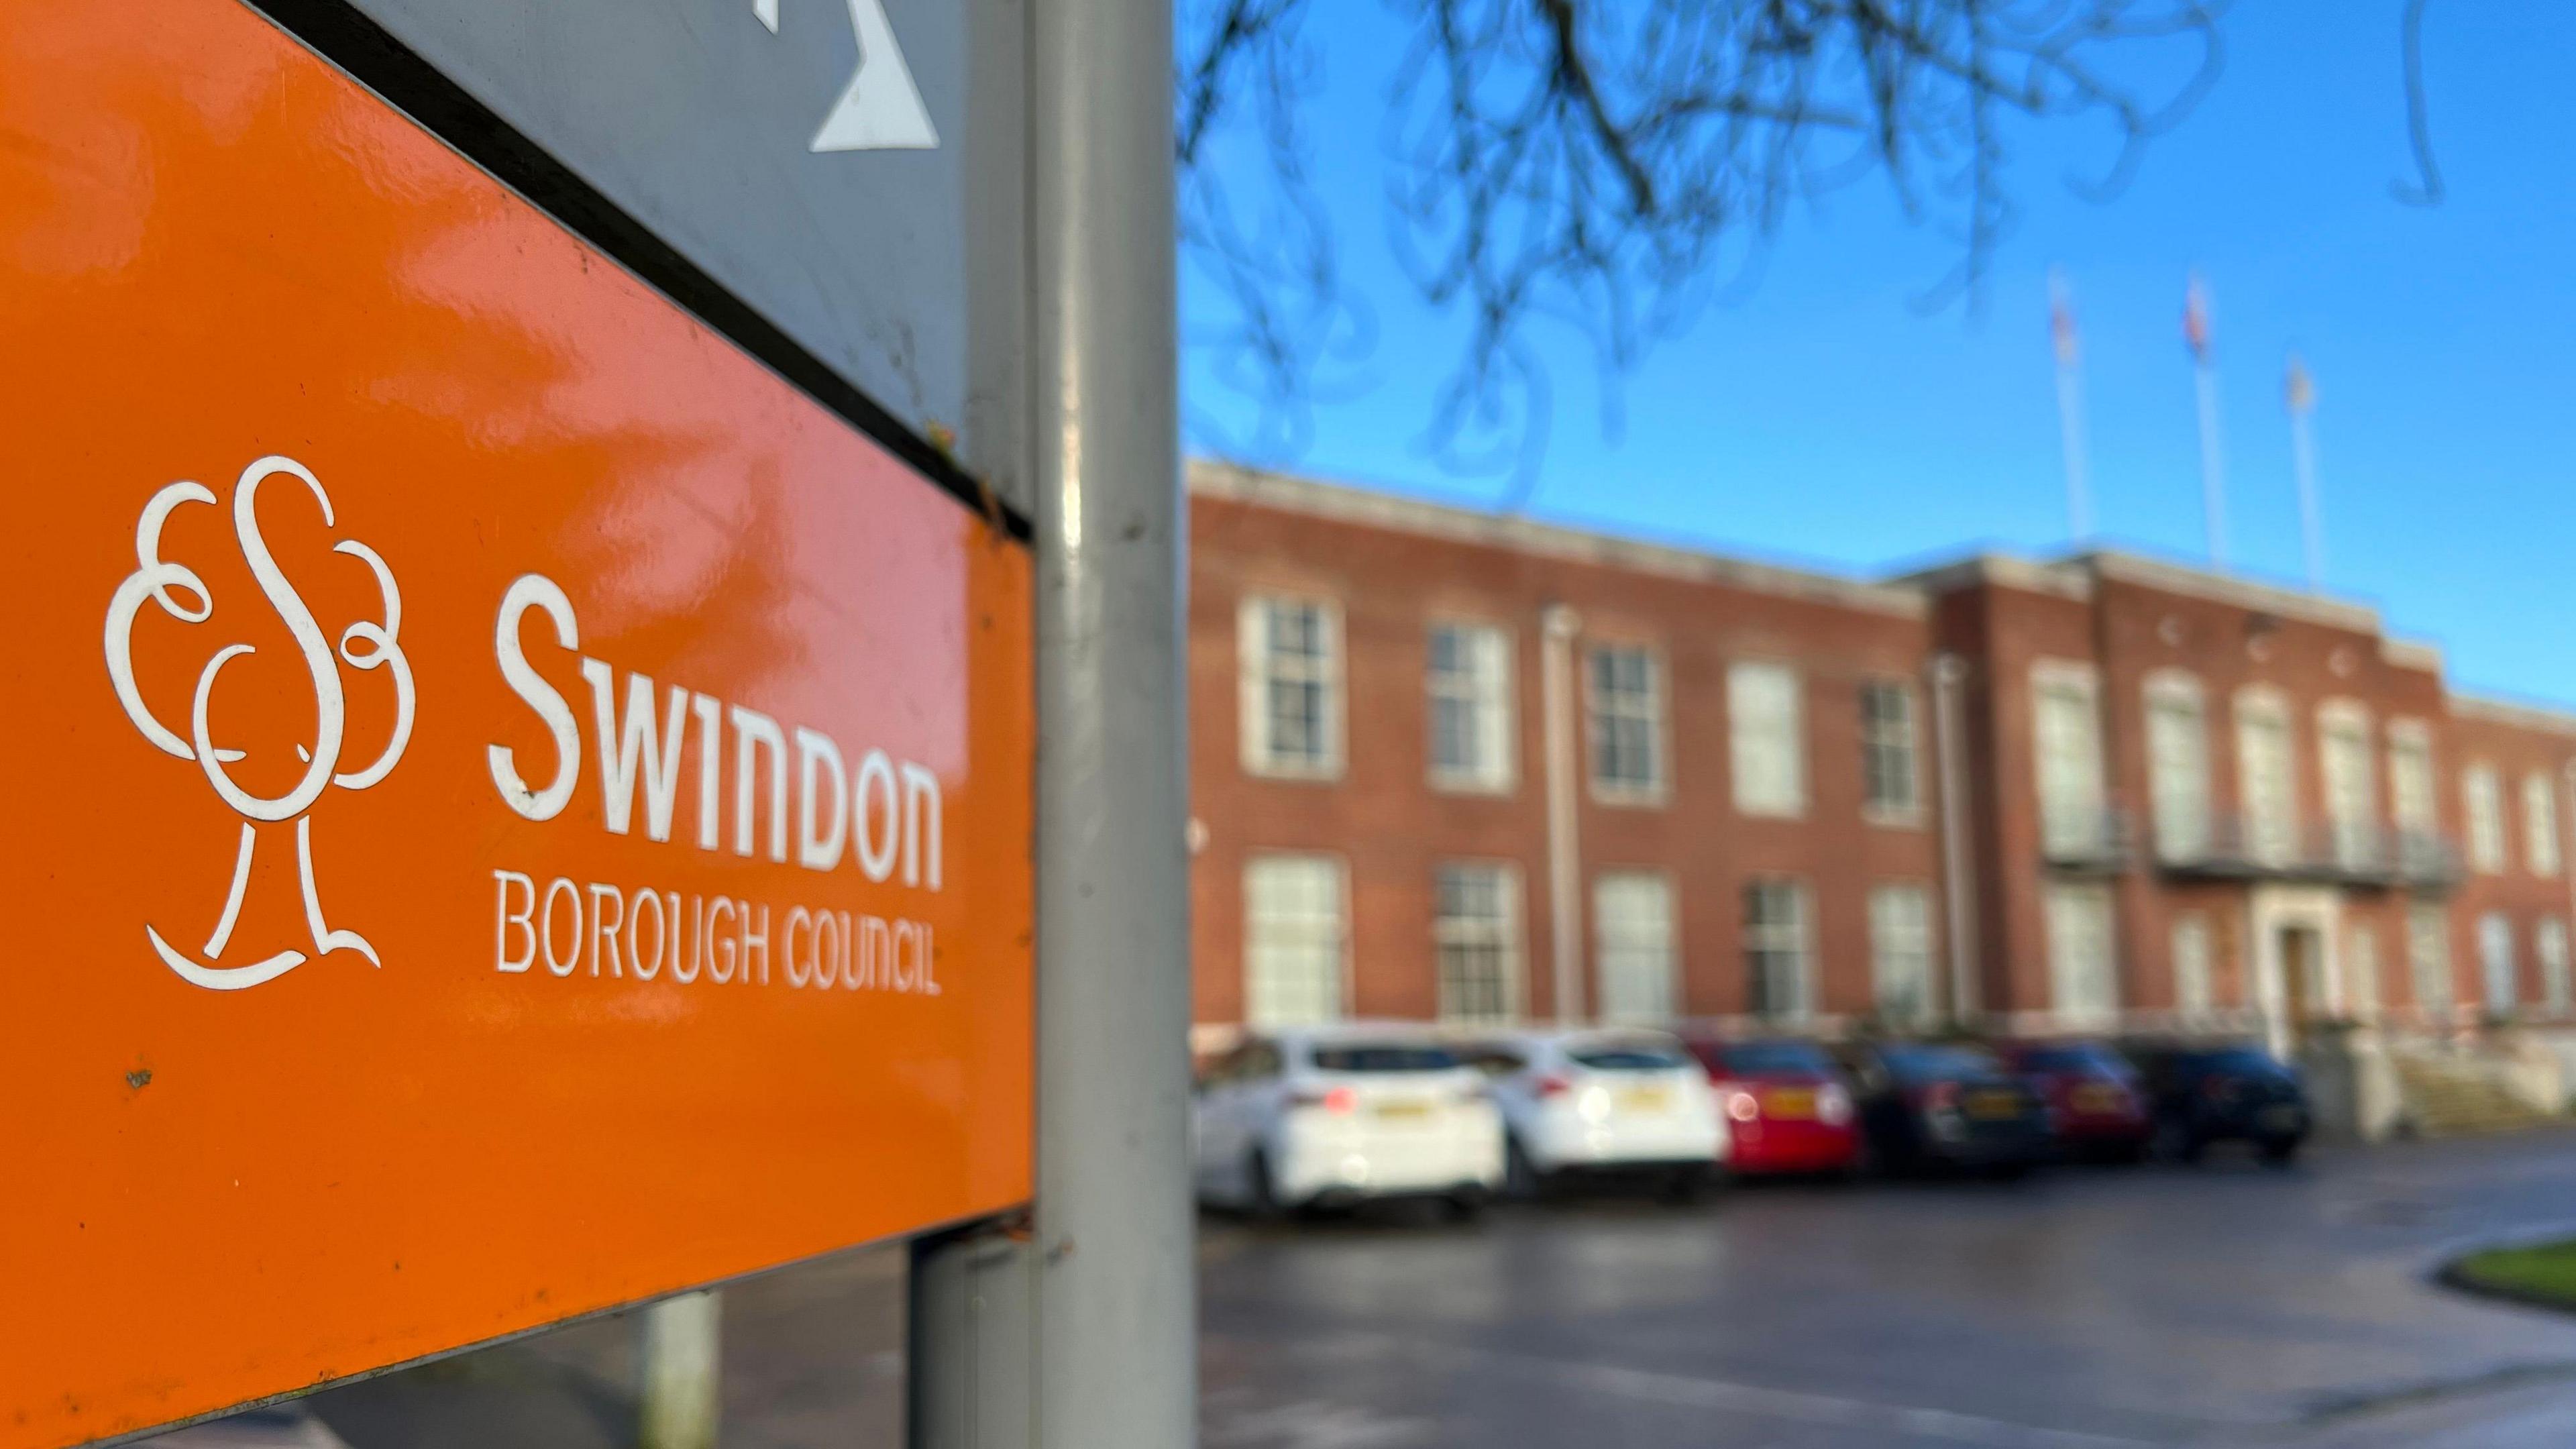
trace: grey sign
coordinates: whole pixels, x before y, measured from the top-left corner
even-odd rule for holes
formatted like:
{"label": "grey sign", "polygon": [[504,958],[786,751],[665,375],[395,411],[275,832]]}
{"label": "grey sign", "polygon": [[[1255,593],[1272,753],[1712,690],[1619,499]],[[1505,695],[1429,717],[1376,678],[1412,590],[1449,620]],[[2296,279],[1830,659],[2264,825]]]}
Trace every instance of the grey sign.
{"label": "grey sign", "polygon": [[1011,442],[1024,266],[1022,14],[1016,0],[350,0],[354,6],[891,414],[927,439],[954,435],[959,455],[1018,502]]}

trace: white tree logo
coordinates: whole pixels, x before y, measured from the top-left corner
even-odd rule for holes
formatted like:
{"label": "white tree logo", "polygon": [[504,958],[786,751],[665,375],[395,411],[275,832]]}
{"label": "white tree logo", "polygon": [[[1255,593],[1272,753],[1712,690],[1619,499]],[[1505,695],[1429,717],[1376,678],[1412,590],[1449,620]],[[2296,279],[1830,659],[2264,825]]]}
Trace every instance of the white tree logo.
{"label": "white tree logo", "polygon": [[[381,967],[376,949],[355,931],[327,928],[315,888],[308,811],[330,785],[358,791],[379,783],[399,761],[411,732],[415,705],[412,671],[398,643],[401,598],[385,560],[365,544],[344,538],[333,549],[362,561],[372,571],[383,601],[383,620],[352,623],[341,635],[335,655],[313,613],[277,564],[259,529],[256,502],[262,482],[281,474],[301,481],[317,501],[325,525],[337,528],[331,502],[315,475],[292,459],[271,455],[249,465],[236,482],[231,500],[234,532],[253,579],[288,631],[308,671],[316,705],[316,738],[295,748],[307,768],[292,789],[274,798],[255,795],[238,786],[224,767],[245,753],[216,745],[209,735],[209,705],[221,671],[233,658],[257,652],[250,643],[232,642],[216,652],[198,675],[186,737],[165,726],[144,703],[135,681],[130,634],[146,601],[188,625],[212,618],[215,604],[199,574],[160,557],[160,536],[172,512],[189,503],[217,504],[214,492],[195,481],[172,482],[147,502],[136,530],[137,569],[117,588],[106,617],[105,644],[109,673],[122,706],[139,731],[163,752],[196,762],[221,800],[244,818],[228,898],[199,959],[174,947],[147,923],[146,938],[169,968],[198,987],[236,991],[272,980],[309,959],[301,950],[287,949],[254,963],[218,966],[236,924],[249,882],[259,826],[293,820],[305,915],[316,955],[348,947]],[[395,694],[395,720],[385,750],[362,769],[338,771],[347,719],[340,663],[365,672],[389,667]]]}

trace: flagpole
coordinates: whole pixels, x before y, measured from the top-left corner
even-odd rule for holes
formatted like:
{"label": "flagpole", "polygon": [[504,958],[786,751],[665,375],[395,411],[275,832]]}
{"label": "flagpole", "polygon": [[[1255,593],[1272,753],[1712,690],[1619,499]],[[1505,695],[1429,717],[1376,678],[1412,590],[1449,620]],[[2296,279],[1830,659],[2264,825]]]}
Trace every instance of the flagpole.
{"label": "flagpole", "polygon": [[2314,406],[2314,385],[2300,358],[2294,352],[2289,360],[2285,391],[2291,425],[2294,463],[2301,518],[2308,585],[2312,593],[2323,593],[2324,554],[2320,504],[2310,417]]}
{"label": "flagpole", "polygon": [[2196,272],[2189,283],[2185,322],[2186,338],[2193,354],[2197,395],[2205,523],[2210,561],[2215,567],[2225,565],[2224,471],[2221,448],[2217,390],[2209,342],[2209,307],[2206,287]]}
{"label": "flagpole", "polygon": [[2069,288],[2061,271],[2053,269],[2050,277],[2052,338],[2056,363],[2056,384],[2067,495],[2069,539],[2080,544],[2093,533],[2082,399],[2079,346]]}

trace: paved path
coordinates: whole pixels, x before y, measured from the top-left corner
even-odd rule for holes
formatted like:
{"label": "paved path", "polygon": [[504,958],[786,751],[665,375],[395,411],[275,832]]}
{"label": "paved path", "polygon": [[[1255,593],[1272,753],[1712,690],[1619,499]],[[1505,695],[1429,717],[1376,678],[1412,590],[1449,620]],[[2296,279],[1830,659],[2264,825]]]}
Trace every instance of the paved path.
{"label": "paved path", "polygon": [[2576,1134],[2551,1134],[2320,1155],[2288,1173],[2222,1159],[2205,1168],[2061,1173],[2023,1186],[1933,1185],[1745,1190],[1702,1210],[1615,1201],[1506,1211],[1473,1228],[1369,1219],[1256,1230],[1213,1224],[1204,1241],[1203,1363],[1209,1449],[1395,1449],[1399,1446],[1691,1445],[1779,1449],[1951,1445],[2107,1449],[2170,1445],[2576,1445],[2576,1320],[2470,1302],[2425,1284],[2424,1272],[2457,1243],[2563,1222],[2576,1232]]}

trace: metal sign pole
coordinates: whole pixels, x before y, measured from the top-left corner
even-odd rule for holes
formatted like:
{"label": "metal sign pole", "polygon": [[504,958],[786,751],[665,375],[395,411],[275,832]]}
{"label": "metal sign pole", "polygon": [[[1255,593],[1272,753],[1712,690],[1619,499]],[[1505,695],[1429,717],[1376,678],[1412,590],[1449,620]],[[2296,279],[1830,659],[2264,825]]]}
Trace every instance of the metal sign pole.
{"label": "metal sign pole", "polygon": [[1193,1221],[1187,1161],[1190,1008],[1181,565],[1185,540],[1177,442],[1171,7],[1162,0],[1050,0],[1031,12],[1032,423],[1037,553],[1037,1435],[1040,1446],[1182,1449],[1195,1441]]}
{"label": "metal sign pole", "polygon": [[921,1244],[914,1258],[911,1441],[922,1449],[1184,1449],[1195,1440],[1193,1228],[1187,1157],[1190,1000],[1181,616],[1185,518],[1178,479],[1170,8],[1156,0],[1061,0],[1028,10],[1028,339],[1011,357],[1026,360],[1028,462],[1036,557],[1037,840],[1036,1194],[1031,1231],[989,1231]]}

